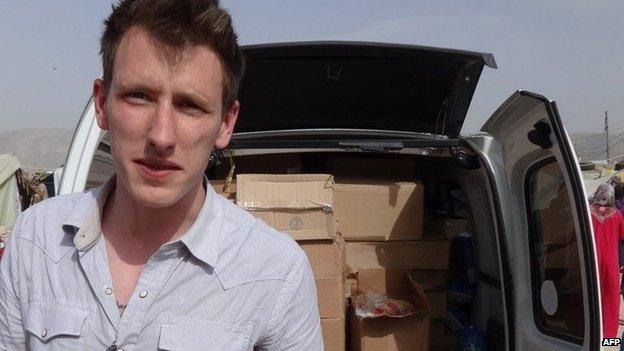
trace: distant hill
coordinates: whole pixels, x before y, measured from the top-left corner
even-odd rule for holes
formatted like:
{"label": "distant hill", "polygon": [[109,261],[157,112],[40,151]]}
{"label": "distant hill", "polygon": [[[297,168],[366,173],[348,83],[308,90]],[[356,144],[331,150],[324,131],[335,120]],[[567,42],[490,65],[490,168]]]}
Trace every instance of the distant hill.
{"label": "distant hill", "polygon": [[16,155],[24,169],[30,172],[41,170],[52,170],[63,164],[70,146],[74,131],[67,129],[45,128],[40,128],[36,129],[27,129],[11,131],[0,131],[0,154],[8,153]]}
{"label": "distant hill", "polygon": [[[603,133],[577,133],[571,135],[577,154],[581,161],[602,160],[607,159],[606,150],[606,141]],[[624,133],[617,132],[611,134],[609,143],[610,147],[610,157],[624,155]],[[624,158],[618,160],[624,160]]]}

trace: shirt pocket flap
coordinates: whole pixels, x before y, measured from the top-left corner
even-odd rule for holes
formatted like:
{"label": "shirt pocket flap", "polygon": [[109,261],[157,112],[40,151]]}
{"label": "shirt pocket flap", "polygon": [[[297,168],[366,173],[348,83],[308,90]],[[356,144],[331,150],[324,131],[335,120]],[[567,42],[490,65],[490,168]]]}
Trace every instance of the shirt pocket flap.
{"label": "shirt pocket flap", "polygon": [[168,322],[161,325],[159,341],[158,346],[160,350],[170,351],[219,350],[245,351],[249,349],[249,335],[236,329],[232,324],[209,321],[197,320],[183,320],[179,319],[174,322]]}
{"label": "shirt pocket flap", "polygon": [[24,324],[25,329],[39,339],[44,342],[54,337],[64,335],[77,337],[81,335],[83,326],[88,314],[87,312],[76,308],[58,305],[43,303],[34,303],[29,306]]}

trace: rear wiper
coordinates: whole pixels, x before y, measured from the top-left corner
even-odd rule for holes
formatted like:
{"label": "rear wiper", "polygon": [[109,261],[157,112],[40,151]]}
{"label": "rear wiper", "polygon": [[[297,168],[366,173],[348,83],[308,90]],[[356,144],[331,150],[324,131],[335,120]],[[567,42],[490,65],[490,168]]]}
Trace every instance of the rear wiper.
{"label": "rear wiper", "polygon": [[339,142],[339,146],[341,149],[368,152],[379,152],[398,151],[404,148],[403,142],[387,142],[379,141],[381,142],[361,141],[350,141],[348,142]]}

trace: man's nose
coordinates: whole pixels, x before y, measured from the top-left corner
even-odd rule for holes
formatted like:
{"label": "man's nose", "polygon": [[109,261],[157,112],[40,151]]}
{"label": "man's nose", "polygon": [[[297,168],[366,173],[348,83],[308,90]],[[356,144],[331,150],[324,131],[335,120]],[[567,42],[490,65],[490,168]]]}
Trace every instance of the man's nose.
{"label": "man's nose", "polygon": [[176,144],[176,132],[173,105],[169,102],[158,103],[158,107],[151,119],[148,134],[148,143],[159,152],[165,152],[174,148]]}

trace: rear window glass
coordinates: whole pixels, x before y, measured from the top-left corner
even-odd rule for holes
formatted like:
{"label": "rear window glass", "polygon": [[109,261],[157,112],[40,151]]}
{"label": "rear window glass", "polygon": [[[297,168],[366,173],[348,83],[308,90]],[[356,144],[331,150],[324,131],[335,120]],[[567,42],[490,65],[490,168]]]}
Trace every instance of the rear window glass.
{"label": "rear window glass", "polygon": [[527,176],[527,196],[529,216],[533,293],[533,300],[536,322],[542,332],[580,343],[584,333],[584,314],[578,245],[576,232],[568,188],[558,163],[553,159],[534,166]]}

